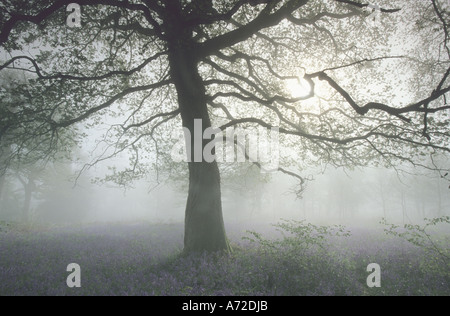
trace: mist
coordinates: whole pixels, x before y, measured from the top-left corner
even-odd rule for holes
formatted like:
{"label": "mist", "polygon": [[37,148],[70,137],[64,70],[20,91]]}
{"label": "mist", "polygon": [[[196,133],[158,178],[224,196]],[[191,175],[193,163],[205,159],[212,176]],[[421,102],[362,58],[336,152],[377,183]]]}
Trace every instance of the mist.
{"label": "mist", "polygon": [[[450,20],[448,0],[378,0],[374,3],[345,0],[80,0],[70,4],[63,0],[49,1],[3,1],[0,5],[0,296],[179,296],[182,300],[167,304],[175,311],[279,311],[281,305],[264,297],[332,296],[450,295]],[[230,297],[257,297],[235,306]]]}
{"label": "mist", "polygon": [[[301,197],[297,197],[293,190],[296,184],[291,177],[274,173],[267,175],[263,174],[258,176],[259,170],[246,163],[243,170],[257,175],[236,181],[222,181],[224,217],[226,225],[252,226],[252,224],[273,224],[282,219],[289,220],[305,220],[310,222],[326,224],[375,225],[383,218],[402,224],[413,224],[422,222],[424,218],[432,218],[450,215],[450,192],[447,181],[437,173],[425,175],[412,175],[382,168],[368,168],[350,171],[349,170],[330,168],[312,178]],[[142,221],[150,223],[183,223],[185,214],[186,189],[177,181],[168,181],[158,184],[152,179],[139,181],[125,188],[120,187],[112,183],[99,183],[91,180],[105,178],[104,174],[95,174],[101,167],[80,174],[78,170],[66,170],[65,174],[47,170],[33,174],[32,178],[38,179],[31,201],[29,220],[36,223],[64,225],[102,223],[135,222]],[[15,221],[19,222],[23,219],[20,210],[24,203],[25,192],[22,184],[13,175],[6,180],[6,190],[1,199],[0,221]]]}

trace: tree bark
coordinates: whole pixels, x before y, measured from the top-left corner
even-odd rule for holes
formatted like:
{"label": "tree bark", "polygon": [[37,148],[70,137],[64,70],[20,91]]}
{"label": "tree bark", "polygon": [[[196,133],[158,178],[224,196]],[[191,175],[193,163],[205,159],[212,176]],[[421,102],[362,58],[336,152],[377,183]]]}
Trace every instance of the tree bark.
{"label": "tree bark", "polygon": [[[190,131],[190,139],[186,138],[187,146],[191,145],[189,165],[189,189],[185,217],[184,253],[223,251],[227,252],[231,250],[226,236],[222,211],[220,172],[216,161],[210,163],[205,161],[203,155],[196,161],[194,153],[195,142],[199,135],[195,136],[194,120],[202,120],[202,135],[207,128],[212,127],[207,107],[206,90],[202,79],[198,71],[198,62],[194,52],[189,49],[189,39],[185,42],[175,41],[169,45],[169,55],[172,78],[176,87],[183,125],[183,127]],[[206,141],[201,137],[202,151],[210,140]]]}
{"label": "tree bark", "polygon": [[219,171],[216,163],[189,163],[190,176],[189,181],[190,181],[185,220],[185,237],[184,244],[186,253],[194,252],[231,251],[228,243],[225,231],[222,210],[221,198],[220,177]]}

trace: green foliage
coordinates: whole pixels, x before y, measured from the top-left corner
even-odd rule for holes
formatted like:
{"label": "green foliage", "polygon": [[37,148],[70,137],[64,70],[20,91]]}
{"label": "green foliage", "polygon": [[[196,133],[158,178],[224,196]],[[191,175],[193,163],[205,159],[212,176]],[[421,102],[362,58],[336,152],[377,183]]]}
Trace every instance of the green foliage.
{"label": "green foliage", "polygon": [[9,223],[4,221],[0,221],[0,233],[4,233],[8,232],[10,228],[10,224]]}
{"label": "green foliage", "polygon": [[449,240],[450,236],[445,231],[440,229],[442,225],[450,224],[450,216],[444,216],[439,218],[429,219],[424,219],[424,224],[418,225],[406,224],[402,227],[389,223],[384,218],[380,223],[386,226],[385,233],[392,236],[398,237],[414,245],[423,249],[427,254],[427,262],[425,262],[429,269],[440,271],[445,271],[445,278],[450,278],[450,253]]}
{"label": "green foliage", "polygon": [[342,226],[319,226],[303,221],[287,220],[283,220],[274,226],[281,235],[281,238],[265,238],[262,234],[255,232],[248,232],[250,236],[242,238],[257,245],[257,251],[267,258],[279,268],[289,270],[294,275],[308,273],[311,269],[315,270],[325,262],[336,259],[330,254],[329,249],[330,242],[333,237],[348,237],[352,234]]}
{"label": "green foliage", "polygon": [[352,234],[343,226],[318,226],[304,221],[286,220],[282,220],[279,224],[273,225],[282,235],[282,239],[265,239],[260,233],[254,232],[248,232],[252,237],[244,237],[244,239],[258,244],[266,251],[278,251],[282,249],[299,254],[311,249],[325,249],[329,238],[334,237],[348,237]]}
{"label": "green foliage", "polygon": [[333,290],[342,295],[350,286],[349,280],[342,274],[344,263],[339,262],[337,257],[328,251],[332,237],[349,237],[350,233],[342,226],[317,226],[303,221],[283,220],[274,226],[281,235],[281,238],[265,238],[262,234],[255,232],[248,232],[250,236],[242,238],[256,245],[254,256],[260,257],[265,263],[260,267],[261,271],[267,275],[267,287],[277,293],[283,287],[283,294],[290,295],[300,292],[305,292],[322,287],[321,277],[331,272],[334,277],[340,285]]}
{"label": "green foliage", "polygon": [[[375,26],[367,16],[373,12],[333,1],[312,0],[286,16],[291,18],[267,27],[242,41],[209,56],[203,56],[198,71],[204,80],[212,116],[230,120],[229,114],[238,119],[251,117],[275,126],[302,131],[306,136],[283,135],[279,138],[285,148],[281,153],[282,165],[302,172],[307,168],[329,164],[349,167],[375,165],[393,166],[405,162],[420,163],[437,149],[436,144],[447,153],[449,120],[445,112],[428,118],[428,133],[433,139],[433,146],[423,142],[423,114],[409,115],[410,123],[403,123],[380,111],[372,111],[370,116],[355,116],[342,98],[335,98],[335,90],[316,80],[317,96],[301,102],[284,102],[292,97],[284,78],[325,70],[361,105],[371,101],[395,106],[399,99],[408,104],[424,98],[435,88],[448,68],[448,59],[441,51],[444,27],[431,6],[420,1],[406,7],[403,0],[379,0],[378,5],[388,8],[402,8],[401,12],[380,15],[380,23]],[[67,148],[82,136],[66,130],[69,125],[92,130],[109,130],[96,139],[98,145],[108,144],[110,151],[95,152],[96,163],[123,153],[131,157],[128,169],[113,168],[105,181],[114,181],[123,186],[156,170],[158,178],[186,177],[186,167],[170,160],[166,149],[172,147],[169,133],[182,124],[177,117],[164,116],[151,121],[147,120],[161,113],[172,112],[178,104],[175,87],[164,80],[172,78],[167,49],[171,46],[168,39],[153,33],[142,11],[127,5],[122,6],[108,5],[83,5],[83,28],[70,29],[65,22],[68,13],[62,7],[38,25],[30,23],[17,23],[4,46],[4,56],[29,55],[40,70],[41,80],[29,59],[16,60],[14,66],[31,74],[26,82],[14,84],[8,89],[0,89],[0,129],[7,126],[6,135],[29,148],[29,140],[40,143],[46,154],[60,148]],[[186,29],[192,28],[192,43],[201,47],[211,39],[238,29],[238,25],[259,24],[265,19],[255,20],[265,9],[265,1],[254,1],[234,12],[232,19],[196,25],[195,21],[211,15],[225,14],[242,1],[234,0],[195,1],[179,0],[186,21],[173,20],[172,15],[150,10],[152,16],[162,29],[167,26],[186,22]],[[0,25],[4,25],[13,13],[35,15],[48,5],[48,1],[7,1],[0,3]],[[393,55],[392,43],[403,44],[401,54],[411,58],[383,60],[379,57]],[[371,134],[369,142],[355,141],[353,146],[338,146],[343,139],[359,139]],[[320,139],[327,138],[338,141],[330,151],[330,142]],[[277,1],[278,8],[288,1]],[[412,33],[415,45],[410,45]],[[163,7],[170,2],[159,2]],[[363,62],[372,58],[378,61]]]}

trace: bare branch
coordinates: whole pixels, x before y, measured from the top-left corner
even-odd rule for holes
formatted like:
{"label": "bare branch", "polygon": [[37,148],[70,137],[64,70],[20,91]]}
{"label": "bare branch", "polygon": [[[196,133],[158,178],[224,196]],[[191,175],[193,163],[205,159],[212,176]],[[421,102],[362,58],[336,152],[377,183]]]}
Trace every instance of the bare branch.
{"label": "bare branch", "polygon": [[77,76],[59,73],[54,75],[46,75],[42,74],[42,71],[37,63],[33,58],[26,56],[18,56],[14,57],[4,64],[0,66],[0,71],[7,68],[15,62],[19,60],[26,60],[30,62],[33,66],[35,70],[36,75],[41,79],[46,80],[52,80],[57,79],[79,81],[94,81],[107,79],[114,76],[129,76],[144,69],[147,65],[163,56],[167,54],[167,52],[160,52],[149,58],[145,60],[142,64],[135,68],[127,71],[112,71],[106,74],[97,76]]}
{"label": "bare branch", "polygon": [[224,48],[229,47],[246,40],[263,29],[276,25],[289,16],[293,12],[298,9],[307,4],[308,0],[289,0],[280,8],[273,13],[271,13],[279,0],[269,2],[267,5],[256,18],[247,24],[225,34],[219,36],[200,44],[199,51],[199,57],[202,58],[209,56]]}
{"label": "bare branch", "polygon": [[444,41],[444,45],[446,49],[448,57],[450,58],[450,48],[448,44],[449,39],[450,41],[449,26],[444,18],[442,13],[439,9],[436,0],[431,0],[434,10],[442,23],[444,30],[445,39]]}
{"label": "bare branch", "polygon": [[[436,100],[450,91],[450,87],[445,88],[438,91],[434,91],[431,96],[414,104],[401,108],[395,108],[384,104],[372,102],[373,103],[369,103],[362,107],[359,106],[345,89],[344,89],[335,81],[324,72],[321,72],[310,75],[306,75],[312,78],[317,77],[323,81],[327,81],[331,87],[335,89],[352,107],[357,113],[361,115],[365,115],[371,110],[380,110],[389,114],[397,117],[406,122],[411,122],[411,120],[403,115],[407,113],[416,112],[432,113],[438,111],[437,109],[426,109],[421,107],[432,102],[432,101]],[[441,107],[439,111],[446,110],[448,107]]]}
{"label": "bare branch", "polygon": [[[186,23],[189,26],[207,25],[215,23],[220,21],[224,21],[231,20],[234,15],[245,5],[254,2],[254,0],[239,0],[228,12],[221,14],[208,15],[202,14],[203,15],[196,14],[191,16],[187,18]],[[273,0],[269,0],[268,2]]]}
{"label": "bare branch", "polygon": [[[16,25],[21,22],[31,22],[29,23],[39,24],[61,9],[68,6],[69,4],[73,3],[73,0],[59,0],[35,15],[27,15],[11,13],[11,18],[0,28],[0,45],[6,43],[12,31]],[[105,5],[114,7],[125,8],[129,10],[142,12],[147,20],[153,27],[158,36],[162,38],[161,26],[153,19],[151,12],[148,7],[142,4],[133,4],[126,0],[122,1],[116,0],[76,0],[79,5],[93,6],[96,5]]]}
{"label": "bare branch", "polygon": [[[279,128],[280,133],[288,135],[299,136],[313,141],[317,141],[334,144],[345,145],[359,141],[364,141],[373,137],[379,137],[391,140],[399,141],[404,143],[408,143],[422,147],[427,147],[442,151],[450,152],[450,148],[439,146],[429,143],[423,143],[397,135],[390,135],[385,133],[379,132],[380,126],[378,126],[371,131],[363,135],[342,139],[309,134],[299,130],[290,130],[283,128]],[[275,127],[261,119],[253,118],[241,118],[228,122],[220,127],[221,130],[226,130],[227,128],[246,123],[256,124],[265,128],[270,129],[275,128]]]}
{"label": "bare branch", "polygon": [[81,115],[75,118],[58,123],[54,123],[56,127],[67,127],[82,121],[88,118],[92,115],[102,110],[107,108],[119,100],[130,94],[142,91],[158,88],[171,84],[171,80],[166,80],[156,83],[148,85],[135,87],[127,89],[116,95],[106,102],[100,105],[90,109]]}
{"label": "bare branch", "polygon": [[[347,4],[360,8],[365,8],[370,7],[370,4],[362,4],[354,1],[348,0],[336,0],[334,1]],[[380,11],[384,13],[395,13],[401,11],[401,9],[390,9],[380,8]]]}
{"label": "bare branch", "polygon": [[160,113],[153,116],[143,122],[129,125],[130,126],[124,127],[123,128],[124,132],[125,132],[133,128],[136,128],[144,126],[149,124],[158,118],[169,116],[173,117],[174,116],[180,114],[180,109],[178,109],[171,112],[165,113]]}
{"label": "bare branch", "polygon": [[323,12],[311,18],[297,18],[291,15],[288,16],[287,19],[294,24],[301,26],[304,25],[313,25],[317,22],[325,17],[328,17],[334,19],[343,19],[355,16],[359,14],[359,12],[355,9],[353,9],[349,12],[344,14],[340,14],[327,12]]}
{"label": "bare branch", "polygon": [[[135,149],[137,144],[145,137],[149,136],[156,142],[153,137],[156,130],[162,125],[177,117],[180,114],[173,112],[173,114],[169,115],[165,118],[153,126],[150,132],[140,134],[137,138],[130,143],[124,146],[120,147],[119,144],[119,140],[112,145],[108,145],[101,155],[96,158],[90,163],[85,164],[82,168],[78,174],[77,180],[80,178],[84,171],[89,169],[102,162],[115,157],[130,148]],[[111,147],[115,147],[114,152],[108,155],[105,155]]]}
{"label": "bare branch", "polygon": [[[324,69],[320,72],[332,71],[348,68],[365,63],[373,62],[378,61],[393,59],[399,59],[406,58],[406,56],[383,56],[385,57],[380,57],[368,59],[362,59],[358,61],[352,63],[334,67]],[[314,76],[314,74],[311,74],[311,76]]]}

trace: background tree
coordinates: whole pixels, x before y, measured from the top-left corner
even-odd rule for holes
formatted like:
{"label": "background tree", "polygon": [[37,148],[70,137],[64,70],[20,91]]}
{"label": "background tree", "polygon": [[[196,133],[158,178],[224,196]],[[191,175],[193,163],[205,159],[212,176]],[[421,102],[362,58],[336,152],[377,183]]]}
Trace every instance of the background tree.
{"label": "background tree", "polygon": [[[20,188],[15,193],[21,193],[20,216],[16,216],[26,223],[32,219],[31,209],[33,200],[40,188],[49,182],[48,173],[53,170],[53,178],[57,177],[57,166],[68,160],[74,161],[72,154],[75,145],[73,141],[74,129],[70,128],[53,135],[49,138],[44,134],[29,135],[27,131],[34,122],[32,119],[23,119],[31,112],[31,108],[40,107],[31,96],[19,94],[29,83],[30,77],[25,71],[20,69],[15,71],[9,69],[1,73],[1,92],[4,97],[1,101],[2,107],[1,125],[4,133],[0,135],[0,202],[7,182],[13,187],[9,191],[14,190],[17,183]],[[59,139],[58,146],[54,145],[53,139]]]}
{"label": "background tree", "polygon": [[[222,130],[228,127],[280,127],[281,141],[289,149],[282,152],[281,162],[286,166],[278,170],[299,179],[299,193],[304,189],[305,178],[299,175],[308,165],[361,166],[382,164],[391,167],[405,162],[426,168],[424,158],[440,153],[448,154],[448,109],[446,98],[450,68],[448,17],[441,1],[381,1],[378,27],[368,3],[346,0],[315,1],[311,0],[211,0],[199,1],[177,0],[78,0],[83,7],[82,27],[70,29],[66,26],[66,7],[72,0],[7,2],[0,6],[0,43],[9,57],[0,70],[13,67],[33,72],[36,77],[18,88],[14,96],[33,98],[33,106],[10,104],[19,115],[2,119],[2,133],[23,140],[39,137],[51,152],[61,144],[59,132],[82,122],[92,133],[106,121],[110,128],[100,140],[105,149],[98,161],[118,155],[130,148],[131,167],[120,171],[123,180],[142,175],[155,159],[155,152],[168,150],[167,146],[160,146],[158,141],[169,139],[169,131],[179,124],[188,129],[194,142],[194,120],[201,119],[203,132],[216,122]],[[185,227],[185,252],[229,250],[222,215],[220,170],[217,163],[203,160],[188,163],[189,183]],[[412,55],[400,59],[391,40],[406,37],[401,31],[414,29],[423,39],[418,46],[403,52]],[[421,87],[398,84],[409,78]],[[408,21],[427,21],[431,16],[434,22],[411,25]],[[424,60],[424,56],[434,64],[432,70]]]}
{"label": "background tree", "polygon": [[74,180],[78,175],[71,160],[60,160],[47,165],[46,170],[40,174],[40,184],[36,196],[37,204],[35,212],[35,217],[37,221],[48,223],[66,224],[67,223],[81,223],[89,214],[92,209],[92,203],[95,197],[91,189],[90,181],[88,173],[86,173],[76,179],[76,185],[74,185]]}
{"label": "background tree", "polygon": [[4,172],[0,173],[0,203],[3,198],[3,195],[6,182],[6,176]]}

